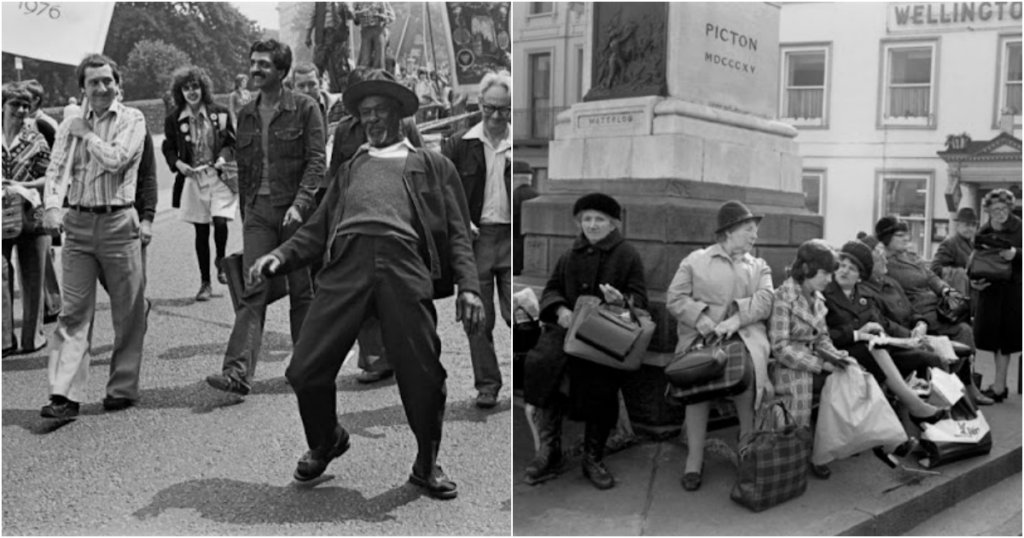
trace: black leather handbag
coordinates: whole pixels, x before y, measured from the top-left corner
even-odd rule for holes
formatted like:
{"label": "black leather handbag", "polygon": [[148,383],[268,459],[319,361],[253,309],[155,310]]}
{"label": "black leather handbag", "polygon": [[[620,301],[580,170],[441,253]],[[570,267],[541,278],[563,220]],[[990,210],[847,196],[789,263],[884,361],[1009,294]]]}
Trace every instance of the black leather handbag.
{"label": "black leather handbag", "polygon": [[524,307],[516,307],[516,313],[521,311],[529,321],[518,321],[513,324],[513,351],[516,353],[528,353],[537,343],[541,334],[541,328],[540,321],[529,314],[529,313]]}
{"label": "black leather handbag", "polygon": [[952,291],[943,296],[939,301],[937,308],[938,317],[942,320],[951,324],[956,324],[962,322],[967,321],[970,315],[970,300],[958,292]]}
{"label": "black leather handbag", "polygon": [[967,265],[967,274],[970,279],[974,280],[983,279],[990,282],[997,281],[1008,281],[1012,279],[1012,262],[1002,258],[1000,249],[979,249],[973,251],[969,258]]}
{"label": "black leather handbag", "polygon": [[684,389],[701,383],[705,383],[723,375],[728,359],[722,344],[722,338],[706,338],[701,342],[691,347],[688,351],[682,354],[678,354],[672,363],[665,368],[665,374],[672,385]]}

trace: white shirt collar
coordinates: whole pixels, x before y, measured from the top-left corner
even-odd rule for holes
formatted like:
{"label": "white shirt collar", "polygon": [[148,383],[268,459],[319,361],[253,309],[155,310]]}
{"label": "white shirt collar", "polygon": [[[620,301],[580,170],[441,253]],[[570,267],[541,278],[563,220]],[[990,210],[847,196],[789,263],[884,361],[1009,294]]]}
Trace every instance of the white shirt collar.
{"label": "white shirt collar", "polygon": [[[464,140],[469,139],[478,139],[485,143],[489,143],[489,139],[484,131],[483,121],[481,121],[468,130],[463,137]],[[511,147],[512,141],[512,131],[511,124],[509,124],[507,129],[506,136],[500,143],[501,146],[506,146]]]}
{"label": "white shirt collar", "polygon": [[409,142],[408,138],[404,138],[394,144],[383,148],[378,148],[371,146],[369,142],[363,144],[359,149],[359,154],[364,151],[368,152],[371,157],[384,158],[404,156],[410,151],[416,151],[416,148]]}
{"label": "white shirt collar", "polygon": [[[178,119],[180,120],[194,116],[193,115],[192,110],[190,106],[186,104],[186,105],[180,114]],[[208,117],[207,111],[205,105],[201,103],[198,114],[201,117]]]}

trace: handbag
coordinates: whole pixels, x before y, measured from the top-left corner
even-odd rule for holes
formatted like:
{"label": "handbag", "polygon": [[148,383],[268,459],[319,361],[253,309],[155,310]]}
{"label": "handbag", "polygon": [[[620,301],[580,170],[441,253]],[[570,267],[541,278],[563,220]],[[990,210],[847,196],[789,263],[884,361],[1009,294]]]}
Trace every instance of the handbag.
{"label": "handbag", "polygon": [[722,376],[728,361],[727,355],[722,345],[723,338],[705,338],[694,342],[687,352],[677,355],[673,362],[665,368],[665,375],[673,386],[685,389],[700,384],[704,384]]}
{"label": "handbag", "polygon": [[929,469],[949,463],[990,453],[992,448],[992,437],[990,428],[982,412],[975,407],[966,397],[950,408],[950,417],[933,424],[923,424],[920,445],[926,455],[918,461],[924,467]]}
{"label": "handbag", "polygon": [[894,411],[873,376],[861,368],[850,367],[844,370],[838,370],[827,376],[821,394],[811,462],[816,465],[824,465],[831,461],[845,458],[871,448],[882,446],[891,451],[907,440],[907,435]]}
{"label": "handbag", "polygon": [[[653,336],[655,325],[648,315],[643,316],[630,304],[620,313],[608,305],[602,303],[598,297],[584,295],[577,300],[563,346],[563,352],[573,356],[617,369],[630,371],[639,369],[643,356]],[[628,314],[626,318],[621,314]]]}
{"label": "handbag", "polygon": [[751,356],[745,344],[739,336],[735,335],[731,338],[719,343],[718,347],[725,358],[725,366],[721,375],[702,382],[683,388],[670,383],[666,389],[666,396],[683,405],[689,405],[742,393],[753,383],[755,375]]}
{"label": "handbag", "polygon": [[974,280],[983,279],[989,281],[1008,281],[1012,279],[1012,262],[1002,258],[1000,249],[989,248],[973,250],[967,262],[967,274],[970,279]]}
{"label": "handbag", "polygon": [[[240,251],[225,257],[221,263],[228,281],[229,293],[236,313],[242,306],[242,301],[247,293],[243,268],[243,257]],[[288,294],[288,284],[285,275],[280,275],[269,278],[269,290],[266,304],[270,305]]]}
{"label": "handbag", "polygon": [[940,298],[937,307],[937,313],[940,320],[953,324],[957,324],[967,320],[970,314],[970,302],[968,298],[957,292],[951,291]]}
{"label": "handbag", "polygon": [[[755,512],[759,512],[803,494],[806,490],[808,461],[811,450],[811,433],[807,426],[798,425],[783,403],[779,402],[765,407],[759,411],[760,423],[758,428],[744,436],[740,443],[738,473],[729,498]],[[777,415],[776,409],[781,409],[781,421]]]}
{"label": "handbag", "polygon": [[513,336],[513,349],[514,353],[526,353],[534,347],[539,339],[541,332],[541,327],[539,319],[535,318],[524,308],[520,306],[515,309],[514,313],[515,321],[512,332]]}
{"label": "handbag", "polygon": [[23,199],[20,195],[13,193],[8,193],[5,188],[2,200],[2,239],[12,239],[21,235],[24,223],[23,206]]}

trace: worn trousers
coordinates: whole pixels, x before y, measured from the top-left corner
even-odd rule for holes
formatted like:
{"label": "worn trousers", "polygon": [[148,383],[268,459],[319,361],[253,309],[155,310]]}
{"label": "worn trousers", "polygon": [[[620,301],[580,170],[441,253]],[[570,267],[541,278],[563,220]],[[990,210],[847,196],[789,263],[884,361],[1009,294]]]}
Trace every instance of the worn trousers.
{"label": "worn trousers", "polygon": [[[261,349],[269,288],[268,281],[264,280],[256,285],[249,287],[244,291],[229,340],[222,367],[222,374],[250,389]],[[293,224],[286,228],[281,224],[288,206],[275,207],[270,202],[270,196],[256,196],[256,202],[246,210],[243,227],[243,271],[248,271],[257,258],[264,256],[283,243],[298,229],[298,225]],[[313,297],[312,281],[308,267],[288,273],[291,339],[294,345],[297,341]]]}
{"label": "worn trousers", "polygon": [[65,235],[62,258],[63,309],[51,338],[48,370],[51,395],[60,395],[78,403],[84,400],[88,377],[89,362],[87,355],[90,345],[92,321],[95,313],[97,283],[100,272],[105,275],[111,302],[111,312],[115,337],[106,392],[109,397],[139,400],[139,377],[144,339],[147,328],[145,312],[144,281],[138,216],[133,208],[105,214],[98,214],[69,210],[63,220]]}
{"label": "worn trousers", "polygon": [[348,234],[336,238],[332,250],[332,256],[318,275],[318,289],[285,376],[296,394],[308,446],[315,449],[331,442],[338,419],[336,385],[335,380],[345,358],[338,350],[350,349],[355,342],[365,319],[372,315],[380,319],[384,346],[389,352],[406,416],[418,443],[417,468],[431,469],[440,444],[446,397],[446,372],[440,361],[441,343],[436,331],[437,317],[434,306],[431,275],[414,242],[391,236],[372,236]]}
{"label": "worn trousers", "polygon": [[43,332],[44,308],[44,277],[47,253],[50,249],[51,240],[50,235],[23,234],[15,238],[4,240],[3,245],[5,297],[3,304],[3,345],[5,349],[13,346],[14,339],[13,318],[13,280],[12,251],[17,250],[22,300],[22,320],[20,349],[37,349],[47,342]]}
{"label": "worn trousers", "polygon": [[379,69],[383,69],[387,66],[385,56],[389,32],[385,26],[374,26],[372,27],[361,27],[361,40],[358,66]]}
{"label": "worn trousers", "polygon": [[470,349],[474,373],[475,387],[478,392],[486,392],[497,394],[502,386],[502,378],[497,355],[494,347],[493,332],[496,322],[496,315],[493,296],[497,293],[501,314],[507,326],[511,326],[511,289],[512,283],[511,260],[511,224],[481,224],[478,238],[474,242],[474,251],[481,293],[486,316],[485,328],[480,334],[469,336]]}

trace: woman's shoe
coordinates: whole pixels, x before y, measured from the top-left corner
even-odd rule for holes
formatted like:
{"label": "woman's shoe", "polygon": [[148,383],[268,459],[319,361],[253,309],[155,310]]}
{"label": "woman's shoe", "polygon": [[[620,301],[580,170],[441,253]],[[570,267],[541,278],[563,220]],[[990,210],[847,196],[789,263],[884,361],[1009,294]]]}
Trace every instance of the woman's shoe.
{"label": "woman's shoe", "polygon": [[831,476],[831,472],[830,468],[826,465],[817,465],[811,464],[811,471],[812,475],[819,479],[826,480]]}
{"label": "woman's shoe", "polygon": [[896,462],[892,460],[892,455],[886,453],[883,448],[879,446],[874,448],[872,452],[876,458],[877,458],[890,468],[896,468]]}
{"label": "woman's shoe", "polygon": [[949,417],[950,413],[948,408],[941,408],[931,415],[924,417],[919,417],[912,415],[909,416],[910,420],[921,429],[922,424],[926,423],[931,424],[935,424],[940,421]]}
{"label": "woman's shoe", "polygon": [[1007,388],[1004,387],[1004,390],[1000,393],[995,392],[992,386],[989,386],[988,388],[981,392],[981,394],[992,400],[996,403],[1001,403],[1007,398],[1009,393]]}
{"label": "woman's shoe", "polygon": [[698,472],[692,472],[684,473],[681,480],[681,484],[684,490],[689,491],[695,491],[699,489],[702,484],[703,464]]}

